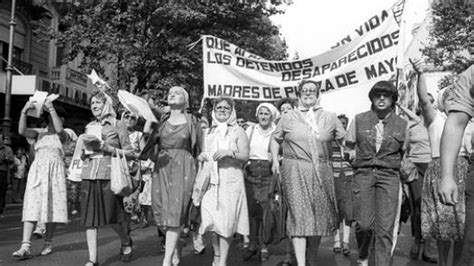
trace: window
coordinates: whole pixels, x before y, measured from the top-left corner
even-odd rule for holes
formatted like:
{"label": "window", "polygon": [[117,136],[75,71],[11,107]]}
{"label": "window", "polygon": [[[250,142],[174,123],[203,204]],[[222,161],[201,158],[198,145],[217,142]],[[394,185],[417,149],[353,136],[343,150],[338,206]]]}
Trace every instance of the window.
{"label": "window", "polygon": [[[1,61],[2,71],[6,71],[6,68],[7,64],[6,60],[8,60],[8,54],[9,44],[5,42],[1,41],[0,42],[1,50],[1,54],[0,54],[2,58]],[[13,59],[16,59],[21,60],[21,57],[23,50],[19,48],[15,47],[13,49],[13,56],[12,54]]]}

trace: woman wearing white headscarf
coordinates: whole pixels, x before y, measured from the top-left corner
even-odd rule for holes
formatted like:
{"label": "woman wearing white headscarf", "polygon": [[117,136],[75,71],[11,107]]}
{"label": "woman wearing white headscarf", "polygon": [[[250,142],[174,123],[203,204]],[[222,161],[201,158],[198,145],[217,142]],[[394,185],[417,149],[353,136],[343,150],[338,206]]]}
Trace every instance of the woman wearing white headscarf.
{"label": "woman wearing white headscarf", "polygon": [[212,115],[213,119],[212,125],[205,135],[204,150],[198,159],[210,168],[210,186],[203,196],[201,203],[201,216],[202,222],[198,233],[203,234],[208,231],[213,232],[212,240],[214,251],[214,255],[213,266],[225,266],[232,237],[236,233],[243,235],[249,235],[249,223],[244,181],[242,169],[242,165],[248,160],[249,153],[248,148],[248,139],[243,129],[237,125],[233,99],[228,98],[219,98],[215,103]]}
{"label": "woman wearing white headscarf", "polygon": [[129,139],[126,125],[117,120],[113,105],[112,99],[104,92],[96,92],[90,100],[91,110],[96,120],[88,124],[85,129],[86,139],[100,139],[101,141],[99,146],[91,144],[85,140],[83,144],[91,146],[91,152],[83,155],[84,162],[81,175],[82,180],[81,189],[81,224],[86,227],[86,233],[89,255],[89,262],[85,265],[98,265],[98,261],[97,228],[107,225],[111,225],[114,230],[120,236],[121,242],[120,256],[123,261],[130,261],[132,254],[132,241],[130,237],[130,216],[125,212],[123,204],[123,197],[114,194],[111,190],[110,184],[111,174],[111,158],[116,152],[116,150],[121,150],[127,156],[131,156],[133,152]]}
{"label": "woman wearing white headscarf", "polygon": [[243,257],[244,260],[248,260],[260,250],[260,259],[264,261],[268,260],[269,256],[268,250],[263,239],[263,233],[265,230],[263,220],[263,215],[267,208],[270,197],[273,192],[274,183],[273,176],[271,169],[271,156],[269,152],[269,145],[272,134],[276,127],[274,121],[278,118],[279,113],[276,107],[269,103],[262,103],[256,109],[256,117],[259,123],[247,129],[247,134],[249,138],[249,160],[246,166],[245,184],[248,203],[250,223],[250,243],[248,248]]}
{"label": "woman wearing white headscarf", "polygon": [[320,97],[320,85],[313,81],[304,81],[298,86],[299,100],[298,109],[284,114],[278,123],[270,146],[273,160],[272,170],[276,173],[280,172],[278,157],[280,145],[283,149],[283,156],[281,168],[281,175],[284,191],[288,202],[287,231],[292,240],[298,265],[306,265],[306,245],[308,240],[313,247],[310,251],[310,259],[314,260],[322,236],[334,235],[338,225],[336,202],[334,188],[331,157],[332,153],[332,143],[335,139],[340,142],[345,135],[345,131],[335,113],[323,110],[318,104]]}
{"label": "woman wearing white headscarf", "polygon": [[187,224],[193,186],[196,173],[196,163],[195,158],[200,153],[202,132],[199,120],[194,116],[185,111],[189,106],[189,96],[184,88],[176,86],[169,89],[168,98],[169,112],[161,114],[159,125],[152,134],[142,153],[147,154],[152,153],[151,159],[155,162],[152,180],[152,207],[157,225],[166,232],[165,251],[163,265],[167,266],[179,264],[180,249],[178,245],[179,236],[183,228]]}

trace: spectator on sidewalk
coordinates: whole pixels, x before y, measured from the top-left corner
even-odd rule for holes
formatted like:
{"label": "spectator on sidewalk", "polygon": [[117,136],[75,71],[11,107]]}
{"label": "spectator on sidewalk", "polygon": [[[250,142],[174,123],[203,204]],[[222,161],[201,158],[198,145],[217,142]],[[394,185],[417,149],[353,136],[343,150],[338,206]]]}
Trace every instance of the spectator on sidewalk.
{"label": "spectator on sidewalk", "polygon": [[21,203],[24,190],[24,182],[26,173],[27,163],[27,159],[25,155],[24,154],[24,149],[20,147],[20,148],[17,149],[14,159],[13,168],[13,176],[11,179],[12,183],[13,197],[15,203]]}
{"label": "spectator on sidewalk", "polygon": [[13,164],[14,158],[13,152],[11,148],[5,145],[3,135],[0,135],[0,220],[3,219],[6,205],[6,193],[9,187],[8,173],[10,170],[10,166]]}

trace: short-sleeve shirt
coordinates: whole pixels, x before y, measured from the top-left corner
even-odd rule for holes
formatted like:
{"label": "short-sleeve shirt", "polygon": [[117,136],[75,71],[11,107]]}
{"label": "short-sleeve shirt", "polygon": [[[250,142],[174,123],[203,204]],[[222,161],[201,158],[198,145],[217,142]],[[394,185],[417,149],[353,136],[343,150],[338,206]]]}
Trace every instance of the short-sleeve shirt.
{"label": "short-sleeve shirt", "polygon": [[[278,123],[273,135],[276,141],[282,144],[283,154],[283,158],[289,158],[306,160],[311,161],[312,157],[310,147],[309,138],[311,135],[311,129],[306,123],[303,115],[300,110],[295,110],[283,115]],[[315,110],[317,125],[320,132],[318,152],[321,159],[331,160],[332,155],[332,141],[343,139],[345,135],[345,131],[335,113],[329,112],[319,108]]]}
{"label": "short-sleeve shirt", "polygon": [[472,65],[459,75],[458,80],[454,84],[454,94],[452,98],[448,107],[448,112],[455,111],[464,112],[472,118],[474,115],[474,98],[473,100],[474,92],[474,65]]}

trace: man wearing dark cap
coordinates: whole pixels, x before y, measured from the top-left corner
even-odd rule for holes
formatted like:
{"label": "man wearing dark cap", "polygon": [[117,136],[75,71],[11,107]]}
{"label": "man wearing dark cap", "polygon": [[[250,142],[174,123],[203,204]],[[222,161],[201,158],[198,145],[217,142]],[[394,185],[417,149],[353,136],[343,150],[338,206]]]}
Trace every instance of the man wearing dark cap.
{"label": "man wearing dark cap", "polygon": [[393,243],[393,233],[397,212],[399,200],[400,180],[399,171],[401,160],[407,144],[407,122],[399,116],[394,113],[394,107],[398,97],[398,93],[395,87],[388,81],[379,81],[370,89],[369,96],[372,103],[371,110],[356,115],[350,126],[346,136],[346,145],[352,150],[351,159],[354,170],[353,189],[353,210],[356,223],[356,236],[359,249],[358,265],[368,265],[370,256],[370,264],[379,266],[390,265]]}

